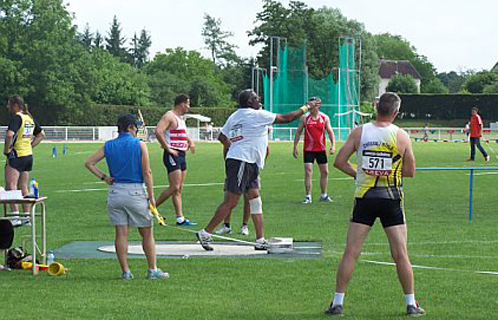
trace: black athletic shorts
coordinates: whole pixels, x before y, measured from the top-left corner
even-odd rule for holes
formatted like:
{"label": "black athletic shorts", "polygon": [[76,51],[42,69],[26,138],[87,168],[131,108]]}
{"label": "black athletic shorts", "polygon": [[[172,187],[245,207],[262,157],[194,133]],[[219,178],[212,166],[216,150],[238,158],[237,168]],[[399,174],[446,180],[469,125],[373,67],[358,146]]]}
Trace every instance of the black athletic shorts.
{"label": "black athletic shorts", "polygon": [[32,170],[33,162],[33,158],[30,154],[30,156],[16,157],[8,158],[8,165],[20,172],[29,172]]}
{"label": "black athletic shorts", "polygon": [[396,200],[377,198],[355,198],[355,202],[352,215],[351,222],[353,222],[373,226],[374,223],[377,217],[379,217],[384,228],[390,227],[392,226],[405,224],[404,210],[403,209],[402,200]]}
{"label": "black athletic shorts", "polygon": [[314,163],[315,158],[317,162],[319,164],[324,164],[328,163],[326,151],[304,151],[304,163]]}
{"label": "black athletic shorts", "polygon": [[182,151],[178,151],[178,156],[176,157],[166,151],[164,151],[163,158],[163,162],[167,169],[168,174],[176,170],[186,171],[187,169],[186,156],[186,152]]}
{"label": "black athletic shorts", "polygon": [[250,189],[259,189],[259,180],[258,182],[259,170],[257,164],[253,163],[247,163],[243,161],[239,160],[231,159],[227,159],[225,164],[226,168],[225,190],[239,195],[246,193]]}

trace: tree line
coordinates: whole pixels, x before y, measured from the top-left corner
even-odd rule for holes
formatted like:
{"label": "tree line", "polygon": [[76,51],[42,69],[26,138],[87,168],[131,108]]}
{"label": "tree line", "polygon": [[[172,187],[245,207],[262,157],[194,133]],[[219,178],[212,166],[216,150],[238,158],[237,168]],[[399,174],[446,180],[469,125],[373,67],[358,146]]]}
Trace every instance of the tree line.
{"label": "tree line", "polygon": [[275,0],[263,0],[262,10],[255,17],[255,27],[247,32],[249,45],[264,44],[256,59],[240,57],[230,39],[234,34],[222,28],[222,20],[205,13],[202,35],[211,57],[205,58],[196,50],[189,51],[181,47],[168,48],[152,57],[150,56],[151,36],[147,30],[140,30],[129,39],[123,34],[119,20],[115,16],[108,31],[102,33],[88,25],[81,29],[74,25],[73,17],[61,0],[0,0],[0,101],[5,101],[10,94],[22,94],[28,103],[44,110],[54,107],[65,106],[77,114],[90,105],[125,105],[159,107],[170,106],[176,93],[183,92],[190,95],[192,107],[230,107],[235,106],[237,91],[251,86],[251,70],[253,66],[268,67],[269,55],[268,38],[272,35],[286,38],[289,45],[307,44],[307,63],[311,77],[322,78],[338,65],[338,37],[351,36],[362,40],[361,86],[361,98],[369,102],[375,98],[378,82],[378,58],[410,60],[422,76],[422,92],[498,92],[498,77],[496,72],[454,72],[437,74],[435,67],[406,40],[400,36],[387,34],[373,35],[367,31],[362,23],[345,17],[338,9],[326,7],[315,9],[299,1],[290,1],[287,6]]}

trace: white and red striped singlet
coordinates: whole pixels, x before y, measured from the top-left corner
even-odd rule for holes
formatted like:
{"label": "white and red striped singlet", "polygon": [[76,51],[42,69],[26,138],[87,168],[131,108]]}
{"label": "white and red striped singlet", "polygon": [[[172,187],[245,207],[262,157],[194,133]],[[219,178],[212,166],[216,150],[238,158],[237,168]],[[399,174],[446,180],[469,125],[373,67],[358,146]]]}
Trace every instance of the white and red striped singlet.
{"label": "white and red striped singlet", "polygon": [[186,151],[188,148],[188,141],[187,128],[184,120],[176,115],[173,111],[167,111],[172,113],[176,117],[178,125],[176,129],[172,130],[165,130],[165,136],[166,142],[169,148],[181,151]]}
{"label": "white and red striped singlet", "polygon": [[315,119],[312,117],[311,113],[305,117],[304,122],[305,135],[304,138],[304,151],[322,151],[326,150],[325,128],[326,124],[326,117],[323,113],[319,112],[317,118]]}

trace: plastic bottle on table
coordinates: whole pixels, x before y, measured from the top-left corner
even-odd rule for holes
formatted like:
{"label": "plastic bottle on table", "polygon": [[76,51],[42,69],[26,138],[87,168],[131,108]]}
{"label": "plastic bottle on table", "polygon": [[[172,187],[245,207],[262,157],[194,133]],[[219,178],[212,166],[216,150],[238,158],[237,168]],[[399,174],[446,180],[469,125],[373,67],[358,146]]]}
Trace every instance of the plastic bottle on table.
{"label": "plastic bottle on table", "polygon": [[37,198],[39,197],[39,188],[38,183],[35,179],[34,184],[34,197]]}
{"label": "plastic bottle on table", "polygon": [[35,197],[33,198],[37,198],[39,197],[39,193],[38,184],[35,177],[32,177],[29,184],[29,192],[30,196]]}

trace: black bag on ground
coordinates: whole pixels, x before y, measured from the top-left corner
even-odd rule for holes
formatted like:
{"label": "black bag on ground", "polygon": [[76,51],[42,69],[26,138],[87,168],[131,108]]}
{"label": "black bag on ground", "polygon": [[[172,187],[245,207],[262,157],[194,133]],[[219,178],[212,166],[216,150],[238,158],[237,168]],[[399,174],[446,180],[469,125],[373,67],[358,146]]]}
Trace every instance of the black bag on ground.
{"label": "black bag on ground", "polygon": [[[6,263],[8,268],[15,269],[22,269],[22,262],[33,262],[32,259],[32,255],[28,255],[22,247],[16,247],[18,248],[13,248],[8,250],[7,255],[7,259]],[[38,264],[38,260],[35,262]]]}

